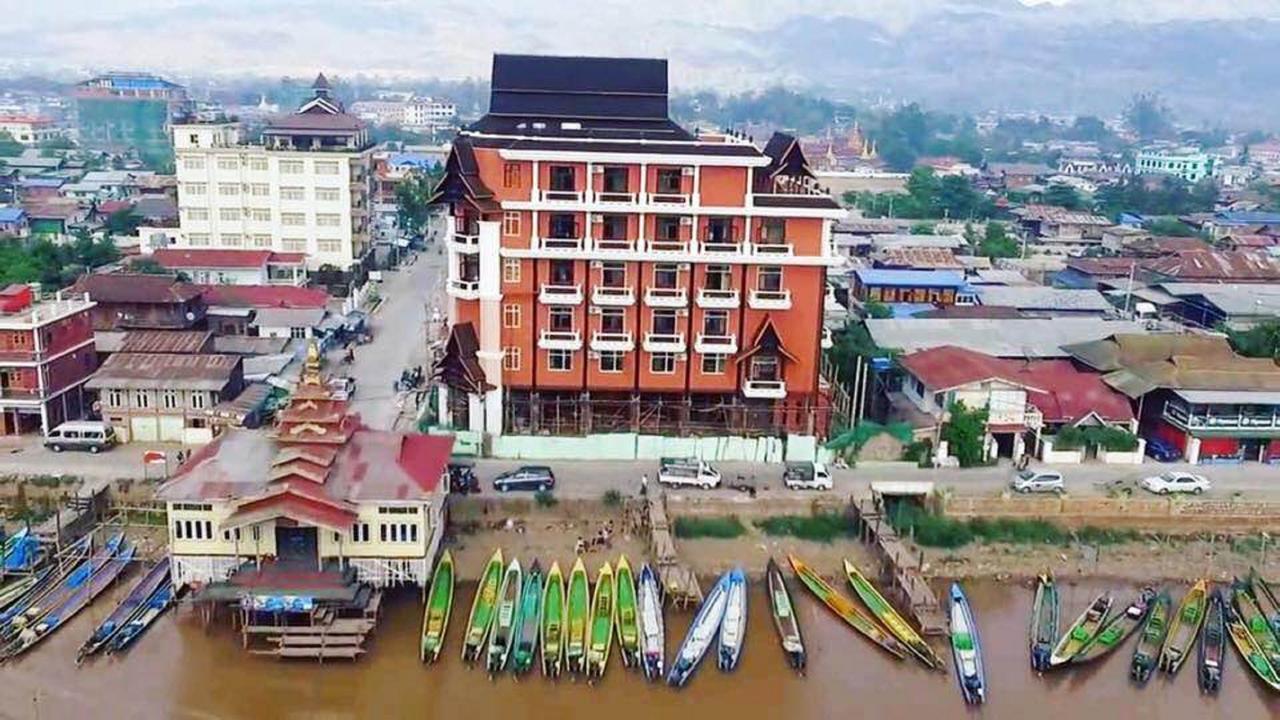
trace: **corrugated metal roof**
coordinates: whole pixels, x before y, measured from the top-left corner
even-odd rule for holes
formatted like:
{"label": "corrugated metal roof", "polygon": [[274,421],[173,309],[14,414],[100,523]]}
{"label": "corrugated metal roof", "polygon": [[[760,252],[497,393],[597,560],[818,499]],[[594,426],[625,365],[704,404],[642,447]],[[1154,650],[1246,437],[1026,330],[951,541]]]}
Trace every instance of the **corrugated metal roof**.
{"label": "corrugated metal roof", "polygon": [[1106,338],[1118,333],[1137,333],[1145,330],[1141,323],[1090,318],[958,319],[870,319],[865,322],[873,340],[879,347],[907,352],[944,345],[953,345],[999,357],[1016,358],[1066,357],[1070,355],[1062,346]]}
{"label": "corrugated metal roof", "polygon": [[323,308],[263,308],[258,310],[252,325],[258,327],[283,328],[312,328],[318,326],[324,319],[326,312]]}
{"label": "corrugated metal roof", "polygon": [[1068,289],[1039,286],[993,286],[976,287],[980,302],[984,305],[1014,307],[1020,310],[1049,310],[1106,313],[1115,309],[1098,290],[1080,289]]}
{"label": "corrugated metal roof", "polygon": [[238,356],[214,354],[179,354],[125,353],[112,354],[85,384],[88,389],[155,389],[222,390],[232,379],[242,360]]}
{"label": "corrugated metal roof", "polygon": [[917,287],[961,287],[966,283],[962,272],[949,271],[907,270],[860,268],[854,273],[862,284],[873,286]]}
{"label": "corrugated metal roof", "polygon": [[208,350],[211,343],[212,331],[184,331],[138,330],[125,333],[117,348],[117,352],[140,353],[196,354]]}

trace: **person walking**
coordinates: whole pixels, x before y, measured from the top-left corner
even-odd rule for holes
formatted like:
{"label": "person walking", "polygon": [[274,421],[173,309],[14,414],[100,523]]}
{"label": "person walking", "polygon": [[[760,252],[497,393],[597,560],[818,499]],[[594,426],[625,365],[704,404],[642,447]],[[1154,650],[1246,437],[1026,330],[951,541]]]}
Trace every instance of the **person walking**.
{"label": "person walking", "polygon": [[643,473],[641,477],[640,484],[640,497],[647,497],[647,492],[648,480],[647,473]]}

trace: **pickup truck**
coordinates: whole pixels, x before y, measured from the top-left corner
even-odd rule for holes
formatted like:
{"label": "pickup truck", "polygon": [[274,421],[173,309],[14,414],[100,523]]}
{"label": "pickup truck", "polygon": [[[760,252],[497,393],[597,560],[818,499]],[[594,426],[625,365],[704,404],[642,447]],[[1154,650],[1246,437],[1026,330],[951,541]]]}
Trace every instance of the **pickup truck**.
{"label": "pickup truck", "polygon": [[814,462],[791,462],[786,464],[783,477],[783,483],[787,488],[795,490],[805,489],[822,490],[830,490],[834,487],[830,473],[825,464]]}
{"label": "pickup truck", "polygon": [[657,480],[660,484],[674,486],[691,486],[709,489],[719,486],[721,481],[721,475],[716,469],[706,462],[696,458],[661,458]]}
{"label": "pickup truck", "polygon": [[355,392],[356,380],[351,377],[339,377],[329,377],[328,384],[328,388],[332,394],[335,400],[343,401],[351,399]]}

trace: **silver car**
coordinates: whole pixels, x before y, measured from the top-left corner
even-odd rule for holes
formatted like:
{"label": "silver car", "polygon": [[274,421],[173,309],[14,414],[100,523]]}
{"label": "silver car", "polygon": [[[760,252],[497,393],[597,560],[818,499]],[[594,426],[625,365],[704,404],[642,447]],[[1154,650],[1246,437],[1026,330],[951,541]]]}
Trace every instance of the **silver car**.
{"label": "silver car", "polygon": [[1032,493],[1062,493],[1066,490],[1063,476],[1056,471],[1024,469],[1016,474],[1009,487],[1016,492],[1025,494]]}

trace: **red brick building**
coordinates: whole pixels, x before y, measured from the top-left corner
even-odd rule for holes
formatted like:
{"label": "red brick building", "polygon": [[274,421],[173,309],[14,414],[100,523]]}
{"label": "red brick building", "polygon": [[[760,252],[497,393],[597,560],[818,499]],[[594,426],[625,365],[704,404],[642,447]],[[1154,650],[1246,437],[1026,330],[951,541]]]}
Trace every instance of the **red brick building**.
{"label": "red brick building", "polygon": [[97,367],[93,330],[90,313],[95,304],[83,295],[60,294],[53,300],[35,302],[30,287],[14,284],[0,292],[0,432],[7,435],[48,430],[65,421],[82,417],[87,409],[82,385]]}

